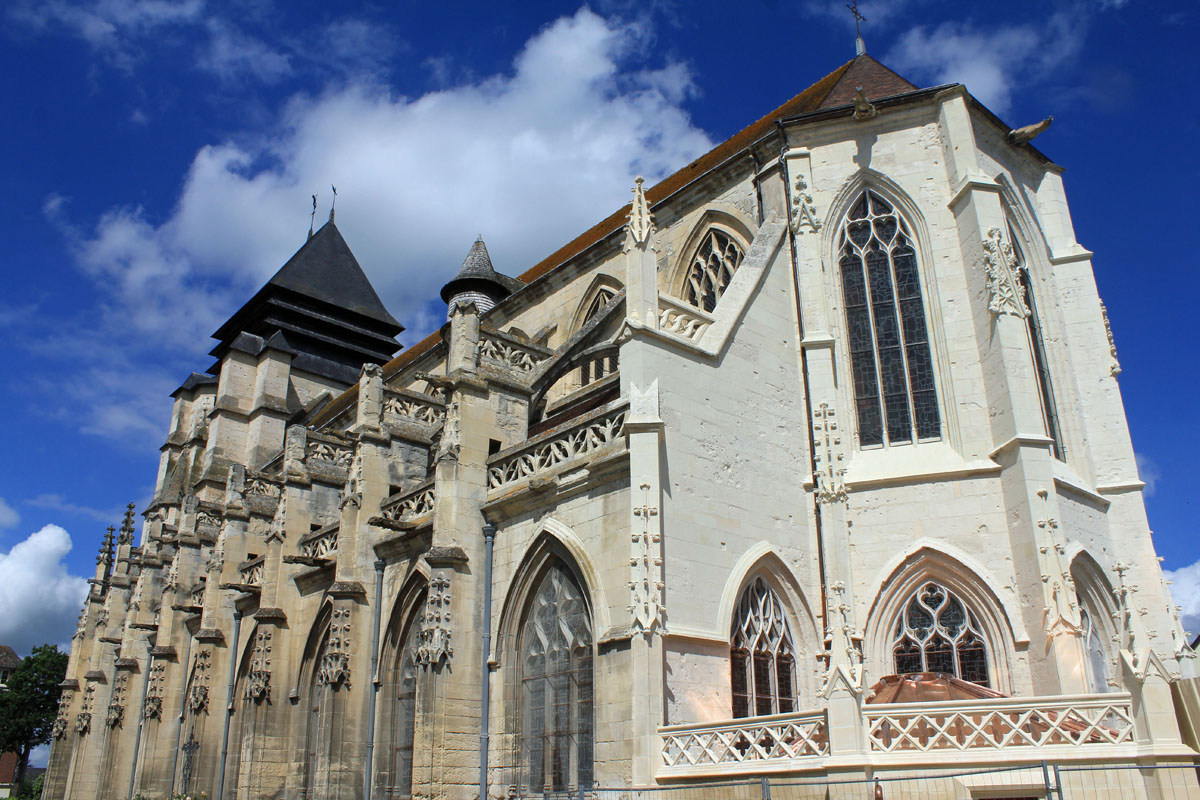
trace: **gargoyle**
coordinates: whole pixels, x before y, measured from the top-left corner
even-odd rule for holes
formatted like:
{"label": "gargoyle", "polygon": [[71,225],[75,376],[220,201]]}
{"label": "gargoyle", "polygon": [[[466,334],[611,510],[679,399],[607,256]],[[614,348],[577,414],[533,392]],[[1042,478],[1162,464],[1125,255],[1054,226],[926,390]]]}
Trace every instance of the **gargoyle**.
{"label": "gargoyle", "polygon": [[874,105],[870,103],[866,96],[862,86],[857,86],[854,98],[854,109],[853,118],[860,121],[870,119],[877,115],[878,111]]}
{"label": "gargoyle", "polygon": [[1051,115],[1040,122],[1015,129],[1009,131],[1006,137],[1007,141],[1012,144],[1018,145],[1030,142],[1049,127],[1053,120]]}

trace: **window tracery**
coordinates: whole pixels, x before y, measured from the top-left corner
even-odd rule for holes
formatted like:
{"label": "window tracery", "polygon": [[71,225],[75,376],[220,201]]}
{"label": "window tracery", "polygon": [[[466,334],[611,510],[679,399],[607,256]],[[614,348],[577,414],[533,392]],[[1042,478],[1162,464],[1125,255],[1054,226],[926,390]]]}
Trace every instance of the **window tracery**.
{"label": "window tracery", "polygon": [[924,582],[905,605],[893,631],[892,649],[896,675],[924,672],[941,673],[985,686],[989,686],[988,650],[986,639],[977,621],[958,597],[937,582]]}
{"label": "window tracery", "polygon": [[543,793],[593,785],[593,645],[590,615],[582,590],[564,564],[557,562],[548,567],[534,591],[520,634],[521,668],[521,753],[525,786],[530,792]]}
{"label": "window tracery", "polygon": [[734,617],[731,634],[731,681],[733,714],[734,718],[792,712],[796,708],[795,683],[795,648],[784,608],[777,594],[760,576],[743,592]]}
{"label": "window tracery", "polygon": [[[618,367],[618,354],[616,349],[609,354],[586,360],[580,367],[580,386],[585,386],[604,377],[605,375],[615,373]],[[616,296],[615,291],[608,288],[599,288],[585,311],[582,325],[594,318]]]}
{"label": "window tracery", "polygon": [[940,434],[940,419],[915,247],[907,226],[891,204],[874,192],[866,189],[843,219],[837,242],[856,402],[860,443],[865,446],[912,442],[914,435],[919,439],[937,438]]}
{"label": "window tracery", "polygon": [[711,228],[705,234],[689,268],[684,288],[685,299],[694,306],[711,313],[741,264],[744,254],[738,243],[728,234],[717,228]]}

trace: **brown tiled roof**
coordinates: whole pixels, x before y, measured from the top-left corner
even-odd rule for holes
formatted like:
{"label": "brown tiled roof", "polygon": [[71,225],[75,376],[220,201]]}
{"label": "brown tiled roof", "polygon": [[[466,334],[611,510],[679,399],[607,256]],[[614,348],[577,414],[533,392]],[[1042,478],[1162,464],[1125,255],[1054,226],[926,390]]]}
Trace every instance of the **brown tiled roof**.
{"label": "brown tiled roof", "polygon": [[913,674],[885,676],[872,686],[865,702],[869,704],[991,699],[1007,696],[992,689],[959,679],[951,675],[939,673],[913,673]]}
{"label": "brown tiled roof", "polygon": [[[868,98],[873,99],[913,91],[916,87],[868,55],[861,55],[838,68],[694,161],[658,183],[646,192],[647,201],[654,206],[765,136],[774,129],[777,120],[851,103],[857,85],[862,85]],[[629,207],[625,205],[551,254],[518,277],[521,282],[528,284],[544,276],[597,243],[624,225]],[[383,366],[384,379],[396,374],[440,342],[440,331],[436,331]],[[319,425],[328,422],[352,403],[357,395],[357,386],[350,388],[319,413],[312,424]]]}
{"label": "brown tiled roof", "polygon": [[6,645],[0,645],[0,668],[9,669],[15,669],[21,666],[22,660],[10,646]]}

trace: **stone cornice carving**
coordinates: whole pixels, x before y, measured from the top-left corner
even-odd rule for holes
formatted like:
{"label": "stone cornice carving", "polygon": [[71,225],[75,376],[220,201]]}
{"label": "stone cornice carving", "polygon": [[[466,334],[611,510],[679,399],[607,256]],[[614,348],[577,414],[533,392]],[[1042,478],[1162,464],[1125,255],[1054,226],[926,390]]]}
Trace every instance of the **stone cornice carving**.
{"label": "stone cornice carving", "polygon": [[1018,263],[1010,242],[1006,241],[1000,229],[994,226],[988,232],[983,242],[987,273],[989,296],[988,310],[997,315],[1009,315],[1025,318],[1030,314],[1025,302],[1017,271],[1022,268]]}

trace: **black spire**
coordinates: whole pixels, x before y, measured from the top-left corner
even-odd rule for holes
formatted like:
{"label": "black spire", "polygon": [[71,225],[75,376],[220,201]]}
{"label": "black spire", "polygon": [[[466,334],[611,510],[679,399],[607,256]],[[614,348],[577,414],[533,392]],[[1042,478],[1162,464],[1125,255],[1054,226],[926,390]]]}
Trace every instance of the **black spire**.
{"label": "black spire", "polygon": [[449,306],[448,313],[459,303],[474,302],[480,312],[487,311],[524,284],[495,271],[482,236],[479,236],[470,249],[456,276],[444,285],[441,291],[441,297]]}

